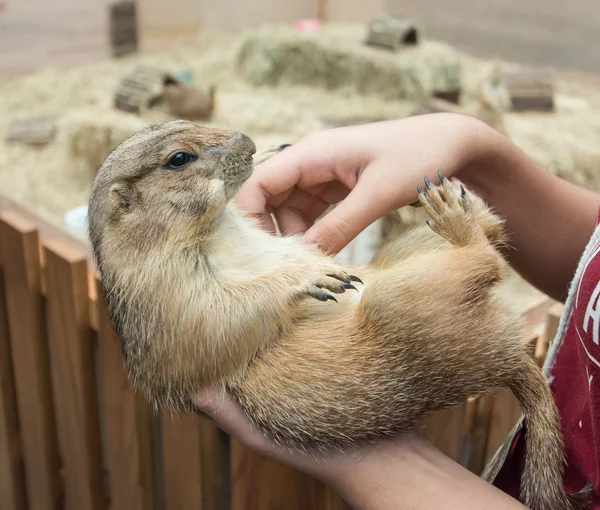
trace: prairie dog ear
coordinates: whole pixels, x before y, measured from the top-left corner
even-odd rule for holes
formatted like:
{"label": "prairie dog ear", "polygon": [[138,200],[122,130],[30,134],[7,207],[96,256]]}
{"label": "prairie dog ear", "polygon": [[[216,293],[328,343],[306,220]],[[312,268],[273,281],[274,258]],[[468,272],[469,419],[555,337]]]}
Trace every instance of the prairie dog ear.
{"label": "prairie dog ear", "polygon": [[111,212],[116,212],[124,214],[130,213],[135,208],[137,199],[137,193],[133,185],[124,182],[120,182],[112,185],[109,192],[110,197],[110,206]]}

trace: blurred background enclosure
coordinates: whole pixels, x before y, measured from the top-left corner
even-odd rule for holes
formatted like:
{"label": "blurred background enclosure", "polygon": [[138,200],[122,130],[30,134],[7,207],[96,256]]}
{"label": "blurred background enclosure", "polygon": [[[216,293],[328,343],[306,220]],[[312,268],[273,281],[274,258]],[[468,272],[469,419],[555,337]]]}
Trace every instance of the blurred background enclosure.
{"label": "blurred background enclosure", "polygon": [[[251,2],[236,0],[213,2],[206,0],[138,0],[143,47],[151,47],[154,41],[164,39],[168,41],[206,30],[221,30],[233,33],[267,24],[292,22],[298,19],[323,16],[326,20],[364,23],[383,11],[417,20],[431,37],[449,42],[461,49],[487,57],[501,57],[533,65],[552,66],[593,73],[600,72],[600,50],[597,39],[600,28],[600,17],[596,0],[531,0],[524,2],[517,0],[457,0],[450,2],[439,0],[373,0],[366,2],[359,0],[258,0]],[[0,12],[0,76],[4,77],[50,64],[69,64],[82,63],[108,56],[108,0],[3,0],[4,6]]]}

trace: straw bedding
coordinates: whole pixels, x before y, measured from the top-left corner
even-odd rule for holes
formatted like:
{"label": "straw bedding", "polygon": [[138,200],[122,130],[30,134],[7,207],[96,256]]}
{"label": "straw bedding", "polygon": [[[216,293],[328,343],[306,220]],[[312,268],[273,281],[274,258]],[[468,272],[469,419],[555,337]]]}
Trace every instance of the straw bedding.
{"label": "straw bedding", "polygon": [[[143,64],[156,66],[172,72],[190,71],[199,85],[216,84],[217,102],[214,116],[207,125],[243,131],[255,140],[259,149],[283,143],[294,143],[307,133],[355,118],[388,119],[406,117],[432,87],[455,86],[459,72],[463,91],[463,107],[473,111],[478,87],[490,64],[459,53],[448,45],[426,41],[421,47],[403,50],[397,55],[361,46],[365,35],[363,26],[333,25],[319,34],[299,35],[290,28],[272,27],[235,37],[205,33],[192,42],[162,53],[143,55],[66,70],[48,69],[0,83],[0,173],[1,193],[17,200],[54,223],[62,225],[65,212],[87,202],[89,189],[96,170],[105,156],[119,141],[144,125],[169,120],[170,116],[162,111],[150,110],[139,117],[112,109],[113,94],[123,74],[133,65]],[[585,83],[559,78],[556,87],[557,111],[553,114],[507,114],[506,125],[511,139],[547,169],[579,184],[600,190],[600,91]],[[4,137],[11,119],[46,115],[58,117],[58,136],[47,148],[38,149],[3,142]],[[414,222],[413,211],[401,210],[405,225]]]}
{"label": "straw bedding", "polygon": [[299,34],[283,29],[264,29],[251,32],[243,39],[237,61],[238,71],[250,84],[257,85],[283,86],[302,84],[329,90],[345,90],[351,93],[376,95],[384,99],[405,99],[418,101],[430,96],[434,89],[452,90],[460,84],[456,78],[460,73],[460,57],[451,47],[428,40],[419,45],[408,47],[396,53],[370,47],[363,44],[364,33],[362,29],[350,32],[333,27],[322,33]]}

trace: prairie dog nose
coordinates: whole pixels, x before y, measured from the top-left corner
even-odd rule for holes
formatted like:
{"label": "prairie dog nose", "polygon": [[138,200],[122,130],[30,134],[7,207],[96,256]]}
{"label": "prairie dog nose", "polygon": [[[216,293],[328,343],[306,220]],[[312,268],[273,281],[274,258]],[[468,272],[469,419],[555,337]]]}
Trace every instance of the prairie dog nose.
{"label": "prairie dog nose", "polygon": [[234,132],[229,139],[230,146],[232,150],[237,150],[246,151],[253,155],[256,151],[256,147],[254,143],[251,138],[240,132]]}

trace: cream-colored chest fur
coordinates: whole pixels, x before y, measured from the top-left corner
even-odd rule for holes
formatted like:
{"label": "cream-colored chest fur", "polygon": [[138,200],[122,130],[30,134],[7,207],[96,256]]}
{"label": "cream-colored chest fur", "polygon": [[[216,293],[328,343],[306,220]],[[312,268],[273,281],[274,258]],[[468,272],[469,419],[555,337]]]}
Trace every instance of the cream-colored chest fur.
{"label": "cream-colored chest fur", "polygon": [[216,276],[231,283],[247,281],[254,278],[309,262],[313,258],[320,257],[308,246],[301,243],[300,237],[287,237],[275,236],[258,228],[252,221],[243,217],[231,203],[222,214],[219,226],[206,247],[211,266],[216,270]]}

